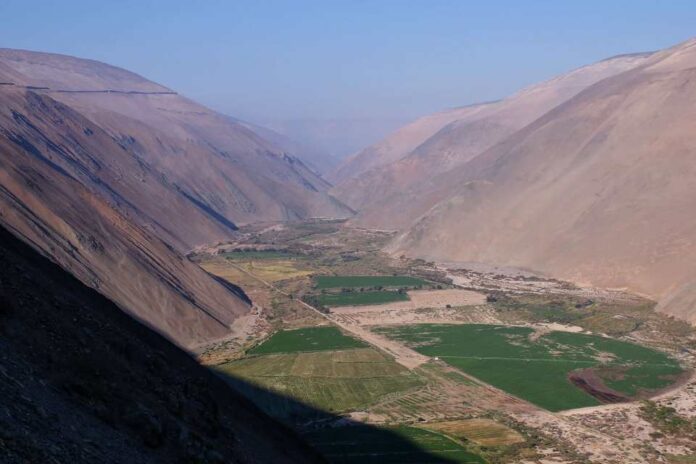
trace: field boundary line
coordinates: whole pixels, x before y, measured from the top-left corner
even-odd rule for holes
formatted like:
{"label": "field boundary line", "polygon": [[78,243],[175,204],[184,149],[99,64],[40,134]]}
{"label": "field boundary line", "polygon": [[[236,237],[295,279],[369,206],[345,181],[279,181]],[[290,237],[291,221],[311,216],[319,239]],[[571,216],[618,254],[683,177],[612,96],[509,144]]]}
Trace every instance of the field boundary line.
{"label": "field boundary line", "polygon": [[[363,331],[368,333],[375,338],[380,338],[381,336],[359,326],[356,327],[338,322],[329,315],[324,313],[306,302],[293,296],[261,278],[233,263],[230,263],[231,266],[262,283],[272,290],[290,298],[306,308],[314,312],[332,324],[350,333],[369,345],[381,352],[385,353],[394,359],[398,363],[410,370],[412,370],[431,359],[432,358],[421,354],[405,346],[400,346],[400,348],[408,352],[408,356],[401,355],[385,346],[380,345],[369,339],[364,336]],[[387,339],[386,341],[390,343],[400,344],[398,342]],[[408,357],[411,361],[403,359]]]}

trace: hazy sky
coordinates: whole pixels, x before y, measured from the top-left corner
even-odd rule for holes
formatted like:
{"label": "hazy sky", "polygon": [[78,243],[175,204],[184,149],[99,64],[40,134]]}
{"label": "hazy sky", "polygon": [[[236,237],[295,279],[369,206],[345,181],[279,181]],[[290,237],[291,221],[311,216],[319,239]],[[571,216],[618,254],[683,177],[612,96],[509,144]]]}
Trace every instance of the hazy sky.
{"label": "hazy sky", "polygon": [[57,52],[105,61],[134,71],[229,114],[254,120],[360,118],[407,119],[443,108],[502,97],[523,86],[577,66],[621,53],[659,49],[696,35],[696,1],[675,1],[456,1],[226,1],[66,0],[60,1],[0,0],[0,46]]}

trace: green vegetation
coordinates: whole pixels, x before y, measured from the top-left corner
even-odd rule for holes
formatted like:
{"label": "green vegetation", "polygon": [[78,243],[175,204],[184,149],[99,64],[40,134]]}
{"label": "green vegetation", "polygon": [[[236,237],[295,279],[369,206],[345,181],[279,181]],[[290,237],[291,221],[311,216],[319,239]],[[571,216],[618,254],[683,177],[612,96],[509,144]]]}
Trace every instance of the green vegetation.
{"label": "green vegetation", "polygon": [[652,401],[644,401],[640,409],[640,416],[653,425],[662,433],[667,435],[688,436],[694,436],[696,433],[696,419],[690,419],[678,414],[674,408],[667,406],[659,405]]}
{"label": "green vegetation", "polygon": [[677,362],[660,352],[637,345],[603,337],[575,333],[553,332],[534,338],[532,329],[524,327],[511,327],[487,325],[433,325],[428,324],[391,328],[381,328],[379,332],[404,342],[423,354],[441,358],[451,365],[521,398],[553,411],[600,404],[595,397],[573,385],[567,377],[571,372],[596,367],[596,372],[608,387],[623,395],[633,396],[641,389],[654,389],[668,386],[681,371]]}
{"label": "green vegetation", "polygon": [[681,345],[694,330],[687,322],[664,316],[654,310],[655,302],[636,298],[630,302],[615,302],[604,300],[595,301],[569,296],[550,294],[528,294],[516,295],[496,293],[493,305],[502,319],[514,323],[521,321],[534,322],[554,322],[579,326],[589,331],[615,336],[622,336],[638,331],[665,334],[664,342],[671,345]]}
{"label": "green vegetation", "polygon": [[480,418],[476,419],[456,420],[449,421],[435,422],[424,424],[420,427],[430,430],[438,432],[462,441],[470,441],[482,446],[491,447],[521,444],[525,442],[524,438],[516,431],[502,424],[486,418]]}
{"label": "green vegetation", "polygon": [[322,429],[305,435],[306,439],[315,447],[333,464],[407,463],[472,463],[479,464],[487,462],[481,457],[468,451],[460,444],[438,433],[411,427],[401,426],[378,429],[361,425],[348,426]]}
{"label": "green vegetation", "polygon": [[259,355],[264,354],[324,351],[366,347],[364,343],[352,337],[345,335],[337,328],[333,326],[321,326],[319,327],[311,327],[300,329],[280,331],[276,333],[261,344],[249,350],[248,354]]}
{"label": "green vegetation", "polygon": [[241,260],[245,261],[252,260],[275,259],[286,259],[299,257],[299,255],[287,251],[277,250],[241,250],[237,251],[233,251],[222,254],[223,258],[234,260]]}
{"label": "green vegetation", "polygon": [[405,292],[383,291],[375,291],[373,292],[349,292],[322,294],[315,297],[316,301],[319,305],[327,307],[346,306],[361,305],[382,304],[397,301],[407,301],[409,298]]}
{"label": "green vegetation", "polygon": [[315,276],[315,286],[319,289],[344,288],[358,288],[395,287],[415,287],[429,284],[427,281],[409,276]]}
{"label": "green vegetation", "polygon": [[[407,369],[372,348],[362,348],[349,350],[278,354],[251,357],[221,365],[217,369],[253,384],[287,396],[293,399],[327,412],[340,412],[350,410],[370,404],[389,394],[406,390],[422,385],[424,381]],[[276,415],[282,416],[286,414],[282,407],[276,405]],[[263,410],[269,405],[260,404]],[[250,398],[260,400],[264,398]]]}
{"label": "green vegetation", "polygon": [[666,455],[668,464],[696,464],[696,454],[692,454],[688,455]]}

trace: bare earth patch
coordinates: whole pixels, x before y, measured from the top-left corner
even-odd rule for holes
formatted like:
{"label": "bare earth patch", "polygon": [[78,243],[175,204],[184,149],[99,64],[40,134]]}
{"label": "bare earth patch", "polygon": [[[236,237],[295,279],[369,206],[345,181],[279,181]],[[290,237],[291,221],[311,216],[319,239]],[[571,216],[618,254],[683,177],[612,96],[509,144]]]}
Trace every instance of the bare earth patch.
{"label": "bare earth patch", "polygon": [[494,310],[485,304],[485,295],[475,292],[456,289],[430,290],[413,291],[408,293],[411,300],[378,305],[354,306],[347,306],[332,308],[331,315],[332,319],[346,323],[367,326],[379,324],[380,325],[424,323],[495,323],[499,322]]}
{"label": "bare earth patch", "polygon": [[486,303],[486,296],[481,293],[472,291],[456,289],[446,289],[442,290],[417,290],[407,292],[410,300],[377,305],[353,306],[347,306],[332,308],[332,313],[343,314],[352,314],[376,311],[383,311],[410,310],[421,308],[448,308],[446,307],[481,305]]}

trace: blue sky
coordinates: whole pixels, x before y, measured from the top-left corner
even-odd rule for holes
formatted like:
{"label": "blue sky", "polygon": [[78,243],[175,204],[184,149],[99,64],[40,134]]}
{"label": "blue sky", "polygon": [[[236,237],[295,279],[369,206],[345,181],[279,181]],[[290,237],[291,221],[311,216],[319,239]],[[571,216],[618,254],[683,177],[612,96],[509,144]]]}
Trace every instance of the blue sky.
{"label": "blue sky", "polygon": [[502,97],[528,84],[578,66],[616,54],[662,48],[696,35],[696,2],[692,1],[437,1],[219,1],[215,0],[165,1],[70,1],[0,0],[0,46],[65,53],[97,59],[128,68],[226,113],[254,120],[358,118],[407,119],[448,107]]}

